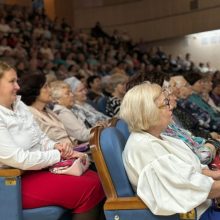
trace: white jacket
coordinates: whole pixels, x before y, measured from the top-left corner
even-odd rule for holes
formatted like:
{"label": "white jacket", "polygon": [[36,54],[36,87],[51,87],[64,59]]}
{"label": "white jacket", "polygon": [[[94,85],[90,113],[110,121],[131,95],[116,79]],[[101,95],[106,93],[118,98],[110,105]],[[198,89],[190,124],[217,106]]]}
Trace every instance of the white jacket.
{"label": "white jacket", "polygon": [[20,101],[20,97],[19,96],[14,104],[13,111],[0,105],[0,166],[5,165],[25,170],[38,170],[49,166],[59,161],[60,161],[60,154],[58,150],[54,149],[55,142],[52,141],[41,131],[32,114],[24,103]]}
{"label": "white jacket", "polygon": [[177,213],[185,213],[197,207],[198,220],[201,215],[210,205],[210,200],[207,199],[213,183],[213,179],[200,173],[205,166],[200,164],[199,160],[183,141],[175,138],[162,135],[163,140],[157,138],[149,134],[150,133],[132,133],[131,134],[126,144],[123,154],[124,165],[131,183],[137,194],[155,215],[171,215]]}

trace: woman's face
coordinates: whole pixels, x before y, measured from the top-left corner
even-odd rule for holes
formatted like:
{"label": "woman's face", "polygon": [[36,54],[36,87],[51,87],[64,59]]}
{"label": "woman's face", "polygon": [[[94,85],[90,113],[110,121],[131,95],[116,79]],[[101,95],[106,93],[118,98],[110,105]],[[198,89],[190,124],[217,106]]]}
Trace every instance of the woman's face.
{"label": "woman's face", "polygon": [[47,104],[51,102],[52,101],[50,89],[47,82],[46,82],[43,87],[42,87],[40,91],[40,95],[37,97],[37,101],[43,102],[43,103]]}
{"label": "woman's face", "polygon": [[125,95],[126,91],[126,82],[122,82],[120,83],[116,86],[115,90],[117,90],[120,95],[123,96]]}
{"label": "woman's face", "polygon": [[184,82],[179,89],[180,93],[179,91],[179,98],[185,99],[191,95],[193,91],[191,85],[187,82],[185,80],[185,84]]}
{"label": "woman's face", "polygon": [[193,91],[200,93],[202,93],[204,88],[203,83],[203,81],[202,80],[198,80],[198,81],[194,83],[192,87]]}
{"label": "woman's face", "polygon": [[64,88],[62,90],[61,96],[58,102],[61,105],[65,106],[65,107],[70,109],[71,108],[73,107],[74,103],[74,99],[73,94],[70,88],[68,87]]}
{"label": "woman's face", "polygon": [[212,89],[212,81],[208,79],[206,80],[204,80],[203,83],[203,92],[208,94]]}
{"label": "woman's face", "polygon": [[17,82],[17,75],[15,71],[16,70],[11,69],[11,70],[6,71],[0,79],[0,104],[8,108],[11,108],[11,106],[16,99],[17,92],[20,88]]}
{"label": "woman's face", "polygon": [[161,94],[158,98],[156,102],[156,104],[158,107],[160,111],[160,119],[157,126],[161,128],[161,130],[162,130],[166,129],[170,122],[171,122],[172,118],[172,109],[170,101],[170,98],[165,96],[164,93],[161,93]]}
{"label": "woman's face", "polygon": [[175,83],[176,91],[179,91],[177,92],[176,93],[176,97],[185,99],[186,98],[192,94],[192,88],[186,80],[181,76],[177,76],[172,78],[174,83]]}
{"label": "woman's face", "polygon": [[75,98],[76,101],[84,103],[87,99],[87,90],[84,84],[82,83],[80,83],[77,87],[75,91],[74,93],[73,91],[73,94]]}

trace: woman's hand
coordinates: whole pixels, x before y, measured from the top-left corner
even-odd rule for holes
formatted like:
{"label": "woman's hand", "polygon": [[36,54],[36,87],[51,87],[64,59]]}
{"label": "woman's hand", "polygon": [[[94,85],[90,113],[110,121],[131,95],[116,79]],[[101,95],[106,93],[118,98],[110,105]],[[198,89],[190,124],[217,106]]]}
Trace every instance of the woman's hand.
{"label": "woman's hand", "polygon": [[220,170],[214,170],[216,171],[212,170],[211,170],[207,168],[206,168],[202,170],[202,174],[206,175],[207,176],[211,177],[215,180],[220,180]]}
{"label": "woman's hand", "polygon": [[73,157],[76,158],[80,158],[83,164],[87,164],[86,163],[88,159],[88,155],[86,153],[82,153],[77,151],[73,151]]}
{"label": "woman's hand", "polygon": [[211,132],[210,134],[213,139],[219,140],[220,138],[220,134],[216,132]]}
{"label": "woman's hand", "polygon": [[72,157],[73,153],[74,153],[72,144],[68,143],[59,143],[55,144],[55,149],[59,150],[61,155],[61,158],[64,159],[70,159],[74,157]]}

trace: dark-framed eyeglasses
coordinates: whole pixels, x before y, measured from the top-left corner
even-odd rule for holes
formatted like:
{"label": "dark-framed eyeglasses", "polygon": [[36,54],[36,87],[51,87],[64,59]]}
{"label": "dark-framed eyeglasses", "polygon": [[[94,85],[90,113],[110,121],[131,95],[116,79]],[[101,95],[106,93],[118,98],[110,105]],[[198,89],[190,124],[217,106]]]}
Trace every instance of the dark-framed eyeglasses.
{"label": "dark-framed eyeglasses", "polygon": [[164,109],[162,108],[170,107],[170,100],[167,98],[165,98],[162,105],[158,106],[159,109]]}

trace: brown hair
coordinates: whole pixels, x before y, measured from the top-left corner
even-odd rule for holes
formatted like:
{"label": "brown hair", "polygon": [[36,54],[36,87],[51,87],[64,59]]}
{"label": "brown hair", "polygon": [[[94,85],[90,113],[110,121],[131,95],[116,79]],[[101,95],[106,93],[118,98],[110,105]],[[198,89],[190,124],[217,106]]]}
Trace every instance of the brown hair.
{"label": "brown hair", "polygon": [[7,63],[2,61],[0,61],[0,78],[2,78],[5,72],[10,70],[13,69],[15,69]]}

